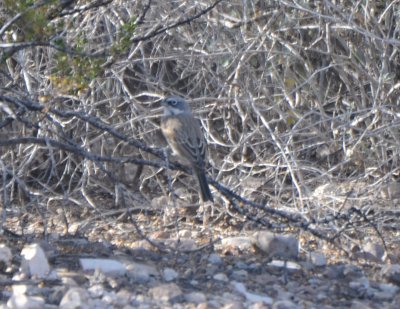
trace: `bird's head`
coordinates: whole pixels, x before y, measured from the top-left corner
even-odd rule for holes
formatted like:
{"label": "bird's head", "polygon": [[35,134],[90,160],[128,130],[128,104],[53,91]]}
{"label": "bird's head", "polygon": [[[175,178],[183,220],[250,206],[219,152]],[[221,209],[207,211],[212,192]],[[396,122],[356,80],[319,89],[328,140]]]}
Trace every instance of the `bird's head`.
{"label": "bird's head", "polygon": [[189,104],[182,98],[178,96],[170,96],[165,98],[164,98],[161,103],[164,108],[164,114],[167,116],[180,114],[187,113],[191,114],[191,110]]}

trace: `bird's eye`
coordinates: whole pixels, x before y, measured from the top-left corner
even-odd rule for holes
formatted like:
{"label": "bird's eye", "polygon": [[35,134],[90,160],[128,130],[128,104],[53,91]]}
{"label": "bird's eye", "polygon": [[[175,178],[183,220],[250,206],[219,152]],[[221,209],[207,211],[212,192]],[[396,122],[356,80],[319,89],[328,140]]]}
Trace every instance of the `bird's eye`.
{"label": "bird's eye", "polygon": [[176,106],[177,104],[177,100],[173,99],[171,99],[170,98],[169,103],[171,106]]}

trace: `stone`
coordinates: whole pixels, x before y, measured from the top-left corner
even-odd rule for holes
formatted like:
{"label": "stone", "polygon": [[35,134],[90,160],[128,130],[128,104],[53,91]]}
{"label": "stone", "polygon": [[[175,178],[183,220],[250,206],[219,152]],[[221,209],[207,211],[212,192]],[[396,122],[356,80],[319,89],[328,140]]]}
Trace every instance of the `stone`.
{"label": "stone", "polygon": [[99,298],[103,296],[106,291],[103,285],[101,284],[95,284],[93,285],[87,289],[88,293],[89,293],[90,297],[95,298]]}
{"label": "stone", "polygon": [[77,287],[73,287],[68,290],[63,297],[60,303],[59,308],[62,309],[90,309],[91,307],[89,304],[89,295],[87,291],[85,289]]}
{"label": "stone", "polygon": [[233,237],[225,238],[221,240],[221,244],[225,250],[231,249],[238,249],[242,251],[249,251],[253,248],[253,244],[254,242],[252,237],[240,236],[242,237]]}
{"label": "stone", "polygon": [[21,254],[22,258],[21,265],[21,270],[25,275],[33,277],[44,278],[48,276],[50,272],[50,267],[46,256],[42,248],[37,244],[30,244],[32,245],[27,245],[22,249]]}
{"label": "stone", "polygon": [[229,280],[226,274],[222,273],[217,273],[219,274],[215,274],[213,277],[214,280],[225,282],[228,282]]}
{"label": "stone", "polygon": [[104,259],[98,258],[100,259],[92,258],[81,258],[80,261],[81,266],[84,272],[85,271],[91,271],[98,270],[106,274],[118,275],[119,276],[124,275],[127,271],[125,265],[119,261],[111,259]]}
{"label": "stone", "polygon": [[174,280],[178,278],[179,275],[174,269],[170,268],[165,268],[163,271],[163,277],[165,281],[169,282]]}
{"label": "stone", "polygon": [[181,238],[177,239],[168,239],[164,240],[164,245],[172,247],[179,251],[193,251],[197,249],[198,249],[198,247],[194,239],[188,238]]}
{"label": "stone", "polygon": [[137,263],[133,262],[125,266],[128,272],[128,276],[136,281],[140,283],[145,283],[159,276],[159,274],[157,270],[154,266],[141,263]]}
{"label": "stone", "polygon": [[183,294],[179,286],[174,283],[169,283],[167,284],[162,284],[152,288],[149,290],[149,294],[155,299],[165,302],[173,303],[181,301],[183,298]]}
{"label": "stone", "polygon": [[5,266],[9,266],[11,263],[13,255],[12,254],[11,249],[4,244],[0,244],[0,261],[2,264],[3,262]]}
{"label": "stone", "polygon": [[226,304],[221,307],[221,309],[243,309],[244,307],[242,303],[238,302],[230,302]]}
{"label": "stone", "polygon": [[207,300],[207,298],[204,293],[198,292],[192,292],[185,295],[184,296],[186,302],[197,304],[205,303]]}
{"label": "stone", "polygon": [[272,307],[272,309],[296,309],[300,307],[296,305],[296,304],[288,300],[282,300],[275,302]]}
{"label": "stone", "polygon": [[239,281],[243,281],[247,280],[248,276],[248,272],[246,270],[240,269],[241,270],[236,270],[232,272],[231,277],[232,280]]}
{"label": "stone", "polygon": [[298,258],[299,252],[299,243],[296,237],[289,235],[278,235],[268,231],[259,231],[254,234],[253,242],[255,246],[265,254],[266,254],[268,258],[273,259],[294,260]]}
{"label": "stone", "polygon": [[245,297],[247,301],[251,302],[252,303],[260,302],[264,303],[268,305],[272,305],[273,301],[273,299],[267,296],[251,293],[247,292],[246,288],[244,284],[239,282],[233,281],[231,284],[235,290]]}
{"label": "stone", "polygon": [[7,302],[7,308],[14,309],[40,309],[44,308],[45,302],[43,298],[36,296],[28,296],[23,294],[21,295],[12,295],[8,301]]}
{"label": "stone", "polygon": [[310,260],[315,266],[319,267],[326,266],[327,263],[325,255],[323,253],[315,252],[311,252],[310,255]]}
{"label": "stone", "polygon": [[382,262],[384,258],[385,254],[385,250],[382,244],[369,241],[363,246],[364,258],[371,261]]}
{"label": "stone", "polygon": [[219,255],[215,253],[211,253],[208,258],[208,262],[211,264],[216,265],[221,265],[223,264],[223,260],[222,259]]}

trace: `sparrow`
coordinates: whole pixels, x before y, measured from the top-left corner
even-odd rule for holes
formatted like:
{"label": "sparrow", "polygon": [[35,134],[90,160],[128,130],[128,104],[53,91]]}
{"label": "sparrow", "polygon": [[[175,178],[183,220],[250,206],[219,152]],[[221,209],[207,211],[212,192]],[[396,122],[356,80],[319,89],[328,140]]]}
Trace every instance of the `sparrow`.
{"label": "sparrow", "polygon": [[207,153],[207,144],[203,133],[200,126],[200,121],[193,116],[190,106],[184,99],[178,96],[170,96],[163,99],[161,103],[164,108],[164,114],[161,119],[161,129],[164,136],[173,152],[189,164],[192,168],[198,180],[200,191],[200,197],[203,202],[210,201],[214,201],[206,178],[206,174],[205,170]]}

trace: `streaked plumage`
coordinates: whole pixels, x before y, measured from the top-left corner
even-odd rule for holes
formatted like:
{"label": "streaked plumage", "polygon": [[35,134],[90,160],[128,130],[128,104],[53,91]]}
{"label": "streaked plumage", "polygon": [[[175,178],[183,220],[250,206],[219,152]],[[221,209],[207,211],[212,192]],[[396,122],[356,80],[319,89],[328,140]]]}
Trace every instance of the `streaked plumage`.
{"label": "streaked plumage", "polygon": [[207,144],[200,126],[199,120],[193,117],[191,110],[188,104],[183,98],[176,96],[166,97],[162,102],[163,107],[164,105],[164,115],[161,120],[161,128],[165,137],[173,151],[182,158],[191,166],[198,179],[202,201],[214,201],[206,179],[205,171],[207,151]]}

